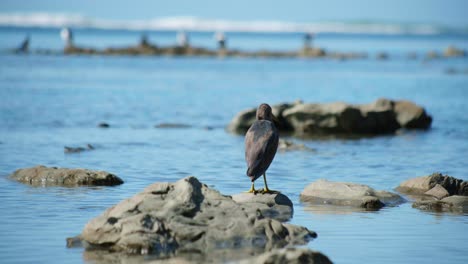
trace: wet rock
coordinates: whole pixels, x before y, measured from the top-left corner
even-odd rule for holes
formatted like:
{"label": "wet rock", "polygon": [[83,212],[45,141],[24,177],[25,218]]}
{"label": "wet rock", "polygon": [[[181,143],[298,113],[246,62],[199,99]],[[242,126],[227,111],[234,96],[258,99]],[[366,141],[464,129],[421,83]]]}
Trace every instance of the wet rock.
{"label": "wet rock", "polygon": [[171,128],[178,129],[187,128],[191,128],[192,126],[187,124],[177,123],[162,123],[155,125],[155,128]]}
{"label": "wet rock", "polygon": [[[341,102],[318,104],[305,104],[301,102],[290,104],[273,105],[273,113],[278,118],[277,127],[281,132],[288,132],[292,131],[300,135],[312,135],[335,134],[341,135],[366,134],[370,135],[375,134],[393,133],[400,128],[417,129],[426,129],[430,127],[432,119],[423,108],[409,101],[396,101],[385,99],[380,99],[372,103],[361,105],[352,105]],[[254,121],[256,109],[252,108],[241,112],[232,119],[227,129],[232,132],[244,134]]]}
{"label": "wet rock", "polygon": [[33,185],[48,186],[54,186],[58,185],[67,186],[87,185],[100,186],[110,186],[122,184],[123,182],[120,178],[113,174],[103,171],[95,171],[84,169],[72,169],[52,167],[46,167],[41,165],[39,166],[17,170],[12,174],[9,177],[20,182]]}
{"label": "wet rock", "polygon": [[323,204],[358,207],[369,209],[379,209],[385,206],[396,206],[406,201],[403,198],[397,194],[385,191],[377,191],[366,185],[353,183],[337,182],[333,182],[322,179],[308,185],[301,193],[300,197],[301,201],[316,204]]}
{"label": "wet rock", "polygon": [[425,129],[429,128],[432,122],[432,117],[426,113],[425,109],[409,101],[403,100],[394,102],[394,111],[396,115],[396,118],[399,124],[402,128],[413,129]]}
{"label": "wet rock", "polygon": [[412,207],[415,208],[426,211],[445,212],[464,213],[468,213],[468,196],[453,195],[455,196],[446,197],[441,200],[420,200],[413,203]]}
{"label": "wet rock", "polygon": [[429,51],[426,55],[426,59],[437,59],[441,57],[441,55],[436,51]]}
{"label": "wet rock", "polygon": [[281,264],[285,263],[292,264],[301,264],[305,263],[316,264],[330,264],[332,263],[329,258],[325,255],[319,252],[304,248],[286,248],[282,249],[277,249],[270,252],[265,253],[250,259],[243,260],[238,263],[243,264]]}
{"label": "wet rock", "polygon": [[315,151],[314,149],[306,146],[307,145],[301,144],[295,143],[295,142],[283,139],[279,139],[278,150],[281,151]]}
{"label": "wet rock", "polygon": [[225,196],[203,184],[194,177],[188,177],[173,183],[154,183],[136,195],[115,205],[87,223],[82,232],[83,242],[87,249],[97,249],[115,252],[149,254],[160,257],[171,256],[191,252],[207,255],[215,254],[216,250],[237,249],[243,248],[250,251],[256,249],[263,251],[290,245],[303,244],[317,235],[304,227],[283,223],[273,219],[265,217],[258,208],[247,203],[238,204],[229,196]]}
{"label": "wet rock", "polygon": [[87,144],[87,146],[85,147],[71,147],[65,146],[64,149],[64,153],[77,153],[85,151],[94,150],[94,148],[91,144]]}
{"label": "wet rock", "polygon": [[443,53],[445,57],[464,57],[465,55],[465,51],[461,49],[459,49],[453,46],[448,46],[444,51],[444,53]]}
{"label": "wet rock", "polygon": [[261,212],[263,216],[275,219],[282,222],[287,221],[291,219],[293,215],[293,204],[289,198],[285,195],[280,193],[268,194],[263,194],[259,193],[255,194],[249,193],[240,193],[232,196],[232,199],[236,202],[240,204],[244,204],[248,206],[253,208],[257,208]]}
{"label": "wet rock", "polygon": [[384,52],[381,52],[377,54],[376,57],[378,60],[387,60],[389,59],[389,55],[388,54]]}
{"label": "wet rock", "polygon": [[447,175],[443,175],[440,173],[434,173],[428,176],[424,176],[410,179],[401,183],[396,189],[398,191],[406,194],[421,195],[435,187],[437,184],[444,188],[450,195],[459,195],[468,196],[468,181],[461,180]]}
{"label": "wet rock", "polygon": [[436,184],[433,188],[424,193],[426,195],[432,196],[440,200],[450,195],[446,189],[439,184]]}
{"label": "wet rock", "polygon": [[100,128],[108,128],[111,126],[107,123],[103,122],[101,123],[99,123],[98,126]]}

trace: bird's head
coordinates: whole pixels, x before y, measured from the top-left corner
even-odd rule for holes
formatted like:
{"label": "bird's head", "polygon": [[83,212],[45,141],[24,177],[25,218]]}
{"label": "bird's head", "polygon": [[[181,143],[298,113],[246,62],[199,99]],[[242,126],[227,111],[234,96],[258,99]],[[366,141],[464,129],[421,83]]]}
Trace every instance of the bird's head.
{"label": "bird's head", "polygon": [[273,121],[274,117],[272,113],[272,109],[268,104],[262,103],[258,108],[256,114],[256,119],[259,120],[264,120]]}

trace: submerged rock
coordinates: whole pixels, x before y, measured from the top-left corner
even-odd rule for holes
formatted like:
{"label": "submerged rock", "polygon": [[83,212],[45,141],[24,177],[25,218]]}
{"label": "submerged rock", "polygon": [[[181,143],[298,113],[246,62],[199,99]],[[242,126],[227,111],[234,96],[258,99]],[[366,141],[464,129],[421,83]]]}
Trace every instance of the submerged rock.
{"label": "submerged rock", "polygon": [[468,196],[453,195],[455,196],[446,197],[440,200],[423,200],[415,201],[411,207],[426,211],[445,212],[464,213],[468,212]]}
{"label": "submerged rock", "polygon": [[103,122],[102,122],[98,124],[98,127],[101,128],[109,128],[110,126],[110,124]]}
{"label": "submerged rock", "polygon": [[192,126],[188,124],[176,123],[161,123],[156,125],[155,124],[155,128],[191,128]]}
{"label": "submerged rock", "polygon": [[299,144],[292,141],[287,140],[283,139],[279,139],[278,150],[281,151],[315,151],[315,150],[309,147],[308,147],[304,144]]}
{"label": "submerged rock", "polygon": [[87,144],[87,146],[85,147],[71,147],[65,146],[64,149],[64,153],[77,153],[90,150],[94,150],[95,149],[91,144]]}
{"label": "submerged rock", "polygon": [[309,263],[312,264],[330,264],[332,263],[329,258],[325,255],[319,252],[313,251],[309,249],[303,248],[286,248],[282,249],[277,249],[260,255],[249,259],[243,260],[238,263],[243,264],[284,264],[282,263],[295,264]]}
{"label": "submerged rock", "polygon": [[39,185],[43,186],[54,185],[72,186],[81,185],[89,185],[100,186],[104,185],[109,186],[118,185],[124,183],[121,179],[115,175],[104,171],[95,171],[84,169],[72,169],[52,167],[46,167],[41,165],[39,166],[17,170],[12,174],[9,177],[20,182],[35,185]]}
{"label": "submerged rock", "polygon": [[421,195],[427,192],[432,189],[437,185],[444,188],[448,193],[450,195],[459,195],[468,196],[468,181],[461,180],[447,175],[443,175],[440,173],[434,173],[430,175],[414,178],[405,181],[400,184],[396,189],[398,191],[406,194]]}
{"label": "submerged rock", "polygon": [[[318,104],[297,102],[293,104],[282,104],[273,106],[273,112],[278,120],[276,123],[278,129],[283,132],[294,132],[301,135],[346,134],[348,135],[357,134],[376,134],[393,133],[400,128],[417,129],[426,129],[430,127],[432,119],[423,108],[409,101],[396,101],[385,99],[380,99],[372,103],[361,105],[352,105],[341,102]],[[246,132],[251,125],[255,120],[256,109],[252,108],[241,112],[234,117],[227,128],[229,131],[242,134]]]}
{"label": "submerged rock", "polygon": [[464,57],[465,55],[465,51],[461,49],[459,49],[453,46],[448,46],[444,51],[444,53],[443,53],[445,57]]}
{"label": "submerged rock", "polygon": [[289,198],[285,195],[280,193],[266,194],[240,193],[232,196],[233,200],[240,204],[244,204],[248,206],[253,208],[257,208],[261,212],[263,216],[275,219],[282,222],[287,221],[291,219],[293,215],[293,204]]}
{"label": "submerged rock", "polygon": [[316,204],[323,204],[358,207],[369,209],[379,209],[385,206],[395,206],[405,202],[403,198],[397,194],[385,191],[377,191],[366,185],[353,183],[337,182],[333,182],[322,179],[308,185],[301,193],[300,197],[301,201]]}
{"label": "submerged rock", "polygon": [[261,252],[290,245],[302,244],[307,243],[309,239],[317,235],[304,227],[283,223],[273,219],[265,217],[256,205],[252,206],[248,203],[237,203],[229,196],[225,196],[203,184],[194,177],[188,177],[173,183],[154,183],[136,195],[115,205],[87,223],[82,232],[81,237],[87,249],[98,249],[115,252],[146,254],[152,254],[159,257],[173,256],[185,252],[195,252],[202,255],[210,255],[228,249],[243,249],[249,252]]}

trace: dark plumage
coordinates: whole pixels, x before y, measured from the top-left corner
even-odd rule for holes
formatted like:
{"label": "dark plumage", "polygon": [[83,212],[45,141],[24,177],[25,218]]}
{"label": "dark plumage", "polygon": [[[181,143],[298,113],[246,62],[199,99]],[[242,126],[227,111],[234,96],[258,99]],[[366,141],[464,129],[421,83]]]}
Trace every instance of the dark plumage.
{"label": "dark plumage", "polygon": [[249,176],[252,182],[252,186],[249,192],[255,192],[254,185],[254,181],[262,175],[264,176],[265,185],[264,192],[269,192],[266,180],[266,171],[270,165],[276,153],[278,145],[279,135],[277,130],[273,122],[273,116],[271,107],[267,104],[262,104],[257,109],[256,120],[248,130],[245,137],[245,157],[248,169],[247,170],[247,176]]}

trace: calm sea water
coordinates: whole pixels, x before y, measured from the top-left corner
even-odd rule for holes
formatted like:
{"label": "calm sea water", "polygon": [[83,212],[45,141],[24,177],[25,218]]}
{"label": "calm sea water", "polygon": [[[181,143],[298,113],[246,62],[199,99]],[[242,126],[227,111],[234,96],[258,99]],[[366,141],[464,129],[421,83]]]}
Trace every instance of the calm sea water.
{"label": "calm sea water", "polygon": [[[318,36],[316,43],[330,49],[368,52],[387,51],[393,56],[387,62],[371,59],[350,61],[285,59],[223,59],[189,58],[11,55],[4,50],[17,46],[26,33],[31,34],[33,48],[61,48],[57,30],[2,28],[0,33],[0,119],[0,258],[2,263],[82,263],[83,249],[66,249],[65,238],[80,233],[86,222],[110,206],[137,193],[153,182],[174,181],[191,174],[225,194],[234,194],[248,189],[250,184],[245,172],[243,137],[227,133],[224,129],[232,117],[241,110],[265,102],[272,104],[300,99],[309,102],[344,101],[354,103],[368,103],[380,97],[411,100],[424,106],[435,119],[430,131],[411,131],[396,135],[354,140],[314,140],[292,139],[318,150],[314,152],[279,152],[269,170],[268,179],[271,188],[278,189],[290,197],[296,207],[292,223],[305,226],[318,233],[318,238],[308,244],[309,248],[321,251],[337,263],[353,263],[365,261],[372,263],[465,263],[468,258],[468,215],[428,213],[413,209],[409,203],[375,212],[358,212],[343,208],[313,207],[299,202],[299,195],[307,183],[323,178],[331,180],[363,183],[378,189],[391,190],[403,180],[437,171],[468,180],[468,73],[468,59],[433,60],[429,61],[405,59],[405,53],[415,51],[420,55],[432,49],[442,50],[451,43],[467,50],[468,38],[461,36]],[[66,167],[79,167],[109,171],[125,179],[125,184],[115,187],[37,188],[10,181],[7,177],[15,169],[38,165]],[[298,35],[238,35],[228,43],[240,48],[266,47],[292,49],[301,45]],[[83,30],[78,32],[76,38],[89,46],[128,45],[137,41],[139,34],[134,32]],[[64,154],[63,146],[84,146],[90,142],[96,150],[77,154]],[[166,122],[189,124],[191,129],[156,129],[153,125]],[[157,34],[151,32],[150,39],[160,38],[171,44],[174,33]],[[191,38],[211,46],[211,35],[201,33]],[[99,122],[107,122],[112,126],[108,129],[97,128]],[[462,74],[446,74],[446,69],[454,69]]]}

